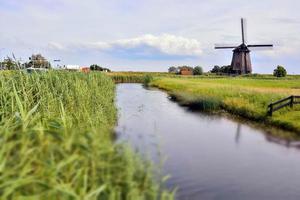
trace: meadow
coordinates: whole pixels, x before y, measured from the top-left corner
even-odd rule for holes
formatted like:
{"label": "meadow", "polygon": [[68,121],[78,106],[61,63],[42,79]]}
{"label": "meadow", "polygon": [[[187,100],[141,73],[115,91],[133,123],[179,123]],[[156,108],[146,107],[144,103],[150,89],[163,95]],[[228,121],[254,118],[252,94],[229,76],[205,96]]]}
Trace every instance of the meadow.
{"label": "meadow", "polygon": [[85,199],[172,199],[173,195],[166,191],[162,191],[160,187],[161,181],[154,180],[152,164],[141,157],[125,144],[115,144],[113,131],[117,118],[117,111],[115,107],[115,85],[111,79],[101,73],[53,72],[28,74],[19,71],[0,73],[0,195],[0,199],[50,199],[62,200]]}
{"label": "meadow", "polygon": [[290,77],[278,79],[270,76],[238,77],[215,77],[209,78],[201,76],[203,77],[186,78],[180,77],[182,78],[157,78],[151,82],[151,86],[157,87],[164,90],[168,91],[173,98],[183,105],[185,105],[206,111],[223,111],[252,120],[256,121],[262,124],[267,124],[279,127],[290,131],[300,132],[300,106],[296,105],[293,109],[289,108],[285,108],[274,113],[272,117],[267,115],[267,106],[271,103],[292,95],[300,95],[300,78],[291,76]]}
{"label": "meadow", "polygon": [[287,107],[274,113],[272,117],[267,115],[267,108],[269,104],[292,95],[300,95],[300,75],[290,75],[283,78],[277,78],[271,75],[263,74],[256,74],[237,76],[230,76],[218,75],[210,73],[206,73],[200,76],[182,76],[173,74],[154,72],[150,73],[132,72],[116,72],[108,75],[119,82],[134,82],[145,83],[146,77],[148,77],[148,85],[162,89],[168,92],[173,99],[177,101],[182,105],[197,109],[204,111],[215,112],[222,112],[224,111],[233,115],[264,124],[299,133],[300,131],[300,106],[295,105],[293,109]]}

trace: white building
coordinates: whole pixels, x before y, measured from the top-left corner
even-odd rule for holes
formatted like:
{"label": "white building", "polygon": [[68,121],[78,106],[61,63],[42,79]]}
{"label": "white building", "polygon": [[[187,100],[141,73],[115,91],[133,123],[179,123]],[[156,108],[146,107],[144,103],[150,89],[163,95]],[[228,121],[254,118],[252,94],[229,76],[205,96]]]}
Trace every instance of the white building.
{"label": "white building", "polygon": [[75,70],[73,71],[78,70],[79,71],[80,70],[80,66],[78,65],[66,65],[65,64],[64,69],[69,70]]}

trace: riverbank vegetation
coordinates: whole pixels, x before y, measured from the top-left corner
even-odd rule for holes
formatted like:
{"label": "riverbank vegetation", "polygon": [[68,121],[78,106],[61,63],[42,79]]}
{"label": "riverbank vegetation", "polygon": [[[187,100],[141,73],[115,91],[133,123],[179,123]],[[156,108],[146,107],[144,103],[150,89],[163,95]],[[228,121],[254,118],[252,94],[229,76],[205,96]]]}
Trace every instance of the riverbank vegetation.
{"label": "riverbank vegetation", "polygon": [[184,76],[167,73],[129,72],[115,72],[108,75],[114,78],[117,77],[121,80],[127,80],[124,82],[130,82],[134,79],[132,82],[144,83],[147,75],[152,77],[149,85],[163,89],[169,92],[171,97],[177,100],[180,104],[188,106],[196,109],[215,112],[224,111],[228,112],[234,115],[255,121],[295,132],[300,132],[300,106],[296,106],[292,109],[288,107],[274,113],[273,117],[267,116],[267,108],[269,104],[292,95],[300,95],[300,75],[289,75],[279,78],[269,74],[251,74],[236,76],[226,76],[213,73],[205,73],[199,76]]}
{"label": "riverbank vegetation", "polygon": [[142,159],[128,147],[123,144],[115,144],[112,133],[116,120],[116,111],[114,103],[115,93],[115,86],[111,79],[101,73],[51,72],[26,74],[19,71],[0,74],[0,161],[0,199],[7,199],[81,199],[171,199],[172,195],[161,190],[158,183],[154,182],[151,165]]}
{"label": "riverbank vegetation", "polygon": [[151,85],[168,91],[171,95],[174,98],[182,104],[203,110],[216,111],[224,110],[232,114],[240,116],[249,119],[272,125],[300,133],[300,106],[296,106],[292,109],[288,108],[283,109],[274,113],[273,117],[269,117],[267,114],[267,107],[270,103],[281,99],[291,95],[300,95],[300,78],[297,76],[289,76],[284,79],[280,79],[276,78],[271,75],[266,76],[258,75],[251,75],[253,76],[235,77],[209,78],[202,77],[196,78],[157,78],[152,81]]}
{"label": "riverbank vegetation", "polygon": [[115,83],[144,83],[146,78],[153,77],[174,77],[175,75],[164,72],[111,72],[106,74],[113,79]]}
{"label": "riverbank vegetation", "polygon": [[143,83],[144,79],[143,78],[147,75],[149,75],[153,77],[162,77],[177,78],[182,79],[180,78],[189,79],[199,79],[203,78],[208,79],[217,79],[238,78],[257,79],[261,79],[266,80],[264,79],[273,80],[300,80],[300,75],[287,75],[283,77],[278,78],[273,75],[269,74],[248,74],[236,76],[232,75],[232,76],[221,74],[206,72],[201,75],[180,75],[172,73],[162,72],[112,72],[108,73],[105,73],[112,78],[117,82],[122,83],[123,80],[125,84],[126,83],[130,83],[131,80],[134,83]]}

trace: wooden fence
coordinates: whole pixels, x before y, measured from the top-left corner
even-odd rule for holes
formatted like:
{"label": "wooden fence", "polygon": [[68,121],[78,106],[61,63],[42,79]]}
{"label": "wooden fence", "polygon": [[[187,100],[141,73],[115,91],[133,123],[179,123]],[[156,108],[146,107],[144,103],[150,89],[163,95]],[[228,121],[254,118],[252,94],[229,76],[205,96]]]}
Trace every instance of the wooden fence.
{"label": "wooden fence", "polygon": [[[273,112],[274,112],[285,107],[290,106],[291,108],[296,104],[300,104],[300,100],[300,96],[291,96],[286,98],[270,104],[268,107],[268,115],[271,116],[272,116]],[[296,100],[298,100],[299,98],[299,101]]]}

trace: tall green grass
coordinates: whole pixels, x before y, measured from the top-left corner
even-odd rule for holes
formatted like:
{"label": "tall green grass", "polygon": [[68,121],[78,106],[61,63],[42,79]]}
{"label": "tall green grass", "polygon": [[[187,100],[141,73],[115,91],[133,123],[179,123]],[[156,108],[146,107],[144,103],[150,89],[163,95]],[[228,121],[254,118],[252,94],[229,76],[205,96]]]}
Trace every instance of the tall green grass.
{"label": "tall green grass", "polygon": [[113,74],[108,75],[112,78],[115,83],[144,83],[145,77],[146,76],[140,75],[127,75]]}
{"label": "tall green grass", "polygon": [[123,144],[114,144],[112,132],[116,119],[114,84],[111,79],[100,73],[92,73],[88,74],[65,72],[51,72],[40,74],[27,74],[19,72],[0,74],[0,199],[58,199],[67,200],[81,199],[171,199],[172,195],[160,190],[159,184],[153,181],[151,165],[143,160]]}
{"label": "tall green grass", "polygon": [[155,73],[131,73],[133,74],[127,73],[109,73],[108,75],[110,76],[115,83],[141,83],[145,86],[148,86],[151,82],[153,79],[153,75],[151,74],[157,74]]}

